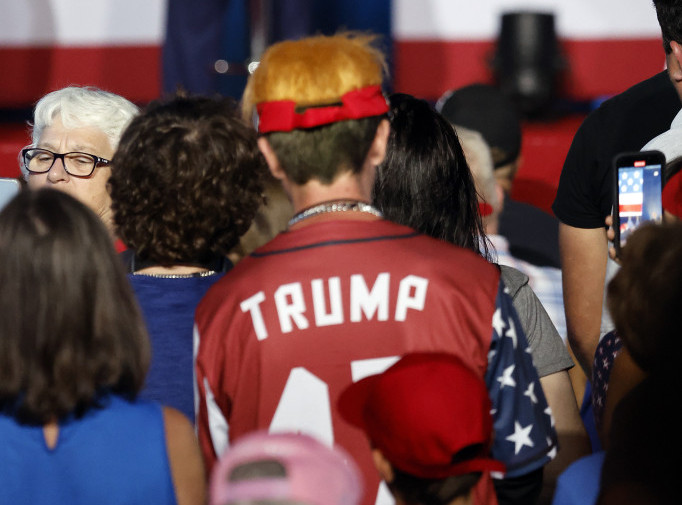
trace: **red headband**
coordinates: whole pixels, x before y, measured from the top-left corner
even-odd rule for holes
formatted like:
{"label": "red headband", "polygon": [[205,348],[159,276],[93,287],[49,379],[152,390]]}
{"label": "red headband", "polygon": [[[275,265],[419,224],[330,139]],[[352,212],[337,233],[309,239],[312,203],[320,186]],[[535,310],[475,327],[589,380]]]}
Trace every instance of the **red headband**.
{"label": "red headband", "polygon": [[357,119],[385,114],[390,110],[385,97],[379,85],[356,89],[341,96],[341,105],[337,104],[319,107],[310,107],[300,113],[296,112],[296,102],[292,100],[285,100],[259,103],[257,107],[258,117],[258,133],[281,132],[287,132],[296,129],[305,129],[328,124],[344,120]]}
{"label": "red headband", "polygon": [[662,195],[662,205],[664,209],[682,220],[682,170],[674,175],[666,182]]}

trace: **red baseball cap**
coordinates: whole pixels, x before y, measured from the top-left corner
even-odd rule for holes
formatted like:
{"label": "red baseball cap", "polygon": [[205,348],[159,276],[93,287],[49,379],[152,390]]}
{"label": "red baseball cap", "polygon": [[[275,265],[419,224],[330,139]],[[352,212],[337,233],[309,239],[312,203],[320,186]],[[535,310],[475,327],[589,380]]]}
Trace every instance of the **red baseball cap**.
{"label": "red baseball cap", "polygon": [[348,422],[364,431],[374,447],[380,450],[392,465],[404,472],[422,478],[442,478],[476,472],[505,472],[504,464],[490,457],[493,430],[490,412],[491,406],[486,386],[482,379],[456,356],[444,353],[413,353],[405,356],[382,374],[370,376],[351,385],[342,392],[338,405],[341,416]]}

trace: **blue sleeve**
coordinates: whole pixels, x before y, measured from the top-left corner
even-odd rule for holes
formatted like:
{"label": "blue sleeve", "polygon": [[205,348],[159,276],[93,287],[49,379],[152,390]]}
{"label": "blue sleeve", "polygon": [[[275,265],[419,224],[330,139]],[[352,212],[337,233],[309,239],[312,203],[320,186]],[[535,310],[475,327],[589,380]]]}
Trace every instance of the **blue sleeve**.
{"label": "blue sleeve", "polygon": [[495,435],[492,451],[493,457],[505,463],[507,468],[506,477],[516,477],[541,468],[555,456],[557,447],[557,439],[553,419],[542,389],[537,372],[533,364],[529,346],[511,299],[501,280],[492,323],[493,333],[488,358],[488,366],[485,377],[491,401]]}
{"label": "blue sleeve", "polygon": [[571,464],[559,477],[553,499],[552,505],[593,505],[597,503],[599,495],[601,470],[606,452],[600,451],[579,459]]}

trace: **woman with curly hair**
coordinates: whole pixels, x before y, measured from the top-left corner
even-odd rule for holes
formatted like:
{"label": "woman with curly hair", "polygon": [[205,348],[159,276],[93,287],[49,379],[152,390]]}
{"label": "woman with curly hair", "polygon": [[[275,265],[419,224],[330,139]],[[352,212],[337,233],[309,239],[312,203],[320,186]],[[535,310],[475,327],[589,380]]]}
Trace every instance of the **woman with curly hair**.
{"label": "woman with curly hair", "polygon": [[53,188],[21,191],[0,213],[0,339],[0,503],[23,505],[63,504],[80,505],[150,504],[185,505],[203,503],[205,496],[205,474],[191,423],[176,410],[138,398],[149,363],[149,343],[144,323],[108,233],[98,217],[75,198]]}
{"label": "woman with curly hair", "polygon": [[262,201],[265,165],[256,143],[256,133],[238,118],[232,99],[178,96],[169,100],[153,103],[134,119],[124,133],[112,163],[114,167],[109,183],[116,232],[130,249],[124,254],[128,265],[129,277],[142,309],[151,338],[152,356],[150,371],[142,395],[178,409],[194,420],[193,375],[193,316],[196,305],[206,292],[232,265],[226,256],[249,226]]}

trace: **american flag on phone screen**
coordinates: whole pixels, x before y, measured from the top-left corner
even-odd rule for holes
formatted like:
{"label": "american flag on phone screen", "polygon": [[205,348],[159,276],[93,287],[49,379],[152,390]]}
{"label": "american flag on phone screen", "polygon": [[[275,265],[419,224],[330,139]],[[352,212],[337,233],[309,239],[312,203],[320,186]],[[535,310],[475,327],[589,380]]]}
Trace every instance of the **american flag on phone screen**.
{"label": "american flag on phone screen", "polygon": [[642,215],[643,205],[643,170],[633,168],[631,169],[621,169],[619,175],[619,213],[621,217],[638,217]]}

